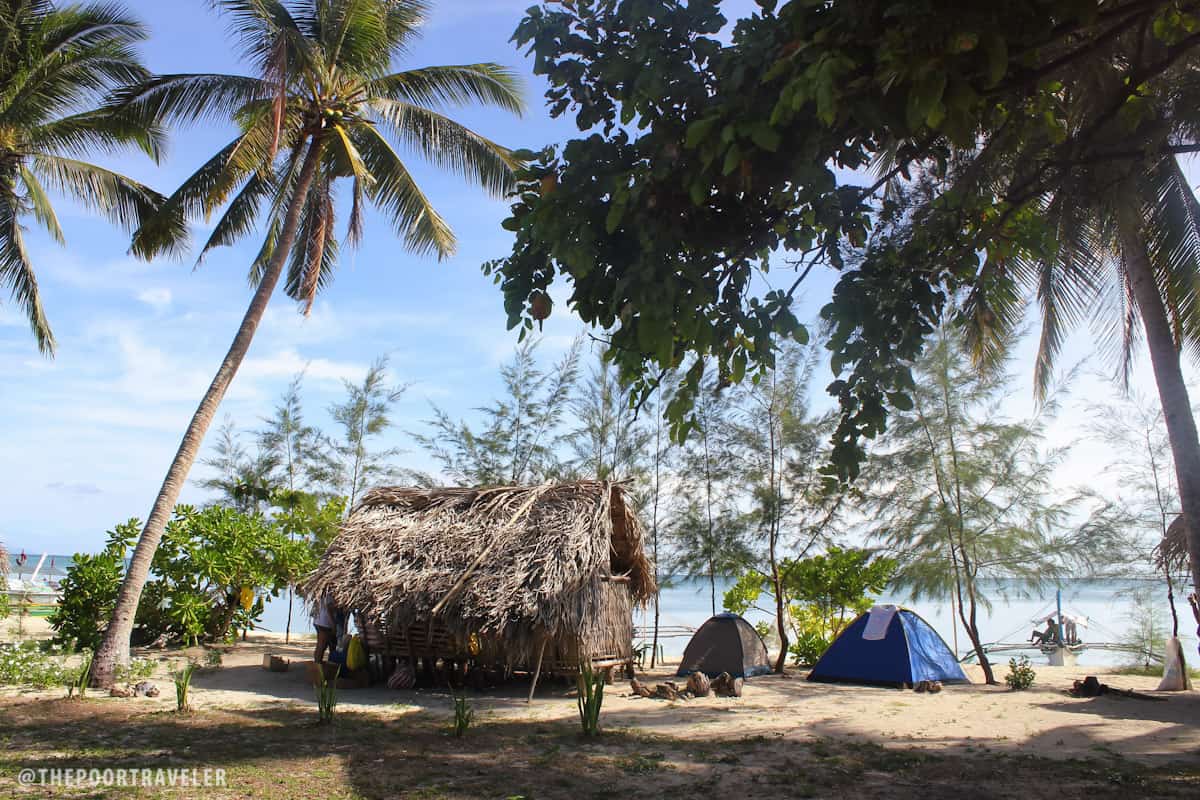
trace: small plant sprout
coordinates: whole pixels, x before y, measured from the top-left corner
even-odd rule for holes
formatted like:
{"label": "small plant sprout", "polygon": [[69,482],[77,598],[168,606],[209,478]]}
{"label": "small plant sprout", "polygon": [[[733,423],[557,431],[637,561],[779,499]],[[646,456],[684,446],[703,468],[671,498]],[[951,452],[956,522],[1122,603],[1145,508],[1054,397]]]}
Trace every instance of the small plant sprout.
{"label": "small plant sprout", "polygon": [[580,663],[580,670],[577,680],[578,690],[577,701],[583,734],[587,736],[596,736],[599,731],[599,717],[603,701],[603,695],[605,683],[605,676],[603,671],[597,671],[593,669],[590,662],[586,661]]}
{"label": "small plant sprout", "polygon": [[175,687],[177,705],[175,710],[179,713],[190,712],[192,708],[189,702],[190,683],[194,673],[198,666],[197,662],[188,660],[181,668],[171,673]]}
{"label": "small plant sprout", "polygon": [[474,714],[467,701],[466,695],[461,693],[454,693],[454,717],[452,725],[452,732],[455,737],[463,737],[472,723]]}
{"label": "small plant sprout", "polygon": [[1006,684],[1014,691],[1029,689],[1034,683],[1036,675],[1030,664],[1029,658],[1025,656],[1018,658],[1009,658],[1009,672],[1005,678]]}
{"label": "small plant sprout", "polygon": [[340,674],[340,664],[337,668],[332,679],[327,678],[322,664],[317,664],[317,674],[314,686],[316,693],[320,723],[332,723],[337,700],[337,681]]}
{"label": "small plant sprout", "polygon": [[68,690],[68,698],[77,697],[81,699],[85,698],[87,689],[90,679],[93,654],[90,650],[82,653],[82,660],[78,672],[74,674],[67,686]]}

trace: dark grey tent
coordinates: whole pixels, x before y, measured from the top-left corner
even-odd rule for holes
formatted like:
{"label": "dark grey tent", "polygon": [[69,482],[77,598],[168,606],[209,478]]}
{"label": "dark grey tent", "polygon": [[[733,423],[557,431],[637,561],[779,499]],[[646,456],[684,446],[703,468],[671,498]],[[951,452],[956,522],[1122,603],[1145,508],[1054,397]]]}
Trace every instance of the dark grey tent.
{"label": "dark grey tent", "polygon": [[683,677],[695,672],[702,672],[712,678],[726,671],[733,677],[748,677],[769,673],[771,669],[765,644],[753,626],[740,616],[732,613],[723,613],[710,618],[696,631],[685,650],[677,675]]}

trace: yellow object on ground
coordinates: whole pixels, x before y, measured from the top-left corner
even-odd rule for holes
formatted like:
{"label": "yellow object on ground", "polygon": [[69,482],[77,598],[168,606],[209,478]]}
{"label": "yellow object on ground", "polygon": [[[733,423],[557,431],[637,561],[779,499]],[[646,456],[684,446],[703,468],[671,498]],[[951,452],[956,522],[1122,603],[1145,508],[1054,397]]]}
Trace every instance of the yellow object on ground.
{"label": "yellow object on ground", "polygon": [[349,670],[354,671],[365,667],[367,660],[365,650],[359,636],[355,634],[348,645],[346,659],[346,665]]}

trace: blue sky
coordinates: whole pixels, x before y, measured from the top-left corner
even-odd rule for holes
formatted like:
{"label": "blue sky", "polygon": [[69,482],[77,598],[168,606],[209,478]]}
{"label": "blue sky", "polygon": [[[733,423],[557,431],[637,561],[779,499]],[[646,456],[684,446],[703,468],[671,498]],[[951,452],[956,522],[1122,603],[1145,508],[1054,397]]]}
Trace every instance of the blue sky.
{"label": "blue sky", "polygon": [[[197,271],[190,260],[143,263],[126,256],[127,237],[60,197],[56,204],[69,242],[63,249],[32,229],[28,241],[60,349],[53,361],[39,356],[23,319],[0,297],[0,486],[0,538],[12,548],[57,553],[99,549],[106,528],[133,515],[144,518],[194,407],[220,361],[250,298],[245,273],[259,243],[256,238],[212,253]],[[428,470],[431,464],[404,432],[421,429],[432,401],[460,416],[489,401],[498,387],[495,367],[511,353],[516,335],[506,331],[499,293],[479,265],[508,251],[511,236],[499,227],[507,206],[413,159],[410,166],[459,237],[458,255],[441,263],[404,253],[382,220],[369,217],[365,241],[356,253],[345,252],[336,279],[307,319],[278,294],[223,407],[241,427],[255,427],[293,376],[307,365],[304,401],[311,421],[328,424],[325,408],[342,394],[341,381],[358,379],[375,356],[389,354],[395,381],[412,385],[396,410],[398,426],[389,444],[411,449],[406,465]],[[422,39],[401,66],[497,60],[526,74],[529,111],[521,120],[491,109],[460,113],[457,117],[491,138],[513,147],[537,147],[572,135],[572,121],[549,119],[526,60],[507,40],[531,0],[457,0],[436,5]],[[226,40],[223,23],[202,0],[126,0],[153,32],[143,49],[150,68],[159,72],[242,71]],[[233,135],[229,127],[211,124],[176,131],[168,156],[160,166],[134,154],[100,160],[168,192]],[[559,303],[545,330],[544,358],[550,359],[581,329]],[[1096,449],[1084,448],[1063,473],[1062,484],[1102,481]],[[826,300],[834,276],[817,274],[808,281],[808,317]],[[1093,379],[1081,391],[1092,398],[1116,389]],[[1028,410],[1030,393],[1022,389],[1009,405],[1014,414]],[[1085,354],[1090,344],[1085,333],[1074,338],[1067,357]],[[1079,433],[1069,414],[1055,438],[1070,441]],[[205,492],[189,484],[182,500],[203,501]],[[1143,363],[1137,379],[1153,390]],[[728,3],[731,13],[753,4]]]}

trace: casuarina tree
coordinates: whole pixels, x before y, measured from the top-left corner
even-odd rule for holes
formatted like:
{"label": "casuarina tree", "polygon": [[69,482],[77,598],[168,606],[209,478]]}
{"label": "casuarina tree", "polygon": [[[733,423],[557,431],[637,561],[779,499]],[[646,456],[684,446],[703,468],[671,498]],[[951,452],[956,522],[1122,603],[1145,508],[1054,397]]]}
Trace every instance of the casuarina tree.
{"label": "casuarina tree", "polygon": [[[219,404],[246,354],[280,278],[288,295],[309,310],[318,291],[331,281],[340,244],[355,245],[363,236],[365,206],[370,203],[389,219],[406,248],[417,254],[451,255],[456,247],[453,233],[417,184],[393,145],[414,149],[436,165],[460,174],[495,196],[508,191],[517,162],[511,152],[441,113],[449,106],[488,105],[520,113],[523,99],[512,73],[492,63],[432,67],[395,72],[392,63],[415,39],[429,4],[415,0],[216,0],[211,4],[229,19],[232,40],[255,70],[253,75],[195,74],[158,76],[125,93],[118,104],[125,120],[232,120],[238,130],[234,138],[191,176],[167,199],[159,213],[134,233],[133,252],[145,258],[179,251],[185,246],[188,220],[222,211],[199,255],[232,243],[264,224],[267,234],[249,272],[254,295],[225,358],[187,428],[133,554],[112,621],[93,664],[93,681],[102,686],[111,681],[117,664],[128,658],[128,640],[141,591],[162,533]],[[340,243],[335,232],[336,188],[348,187],[350,210]]]}

